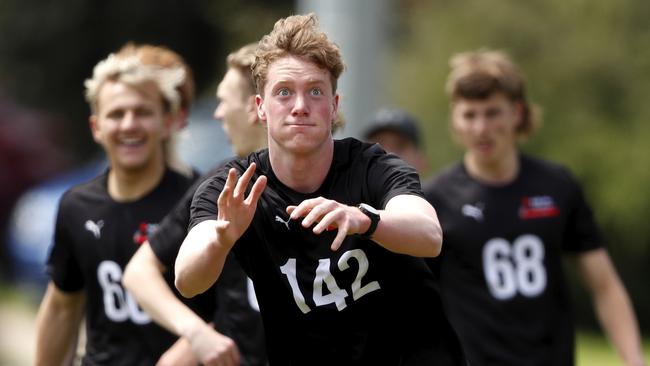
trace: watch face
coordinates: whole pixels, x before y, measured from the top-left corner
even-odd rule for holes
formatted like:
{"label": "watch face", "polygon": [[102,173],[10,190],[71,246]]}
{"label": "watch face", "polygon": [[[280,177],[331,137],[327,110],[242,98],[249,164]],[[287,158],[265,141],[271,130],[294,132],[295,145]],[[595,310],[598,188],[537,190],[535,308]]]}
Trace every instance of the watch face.
{"label": "watch face", "polygon": [[359,206],[359,208],[366,211],[370,214],[375,215],[379,215],[379,212],[373,207],[367,204],[363,203],[362,202]]}

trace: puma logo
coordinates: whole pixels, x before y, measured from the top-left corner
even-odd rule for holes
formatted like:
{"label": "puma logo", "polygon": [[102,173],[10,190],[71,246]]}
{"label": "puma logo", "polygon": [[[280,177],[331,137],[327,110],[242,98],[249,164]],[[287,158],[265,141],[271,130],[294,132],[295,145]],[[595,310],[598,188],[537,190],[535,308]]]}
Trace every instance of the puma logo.
{"label": "puma logo", "polygon": [[461,211],[463,215],[469,217],[473,218],[477,221],[482,221],[483,219],[483,210],[484,208],[482,203],[477,203],[476,205],[466,204],[463,205]]}
{"label": "puma logo", "polygon": [[95,238],[98,239],[101,237],[101,228],[102,228],[104,224],[103,220],[100,220],[96,223],[91,220],[87,220],[85,223],[85,229],[92,233]]}
{"label": "puma logo", "polygon": [[280,222],[286,226],[287,230],[289,230],[289,223],[290,219],[283,220],[280,216],[276,215],[275,217],[275,221],[278,222]]}

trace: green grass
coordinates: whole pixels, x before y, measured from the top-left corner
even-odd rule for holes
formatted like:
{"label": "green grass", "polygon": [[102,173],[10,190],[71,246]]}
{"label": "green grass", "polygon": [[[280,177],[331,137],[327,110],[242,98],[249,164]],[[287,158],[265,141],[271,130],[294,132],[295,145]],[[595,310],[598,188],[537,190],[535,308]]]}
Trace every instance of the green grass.
{"label": "green grass", "polygon": [[[576,366],[622,366],[623,364],[613,347],[604,337],[602,333],[583,331],[577,333],[577,339],[576,352],[577,362]],[[18,311],[22,314],[31,312],[35,320],[36,309],[38,305],[34,300],[33,294],[29,294],[6,285],[0,281],[0,310],[5,309],[14,309],[11,311]],[[7,350],[3,349],[3,342],[0,342],[0,365],[12,364],[13,365],[20,365],[21,363],[15,360],[8,358]],[[644,339],[644,355],[649,366],[650,363],[650,338]],[[0,333],[0,334],[0,341],[5,335]],[[0,332],[4,331],[0,327]]]}
{"label": "green grass", "polygon": [[[576,348],[577,358],[577,366],[616,366],[623,365],[618,355],[612,345],[601,334],[586,332],[579,332],[577,336],[577,344]],[[650,339],[644,339],[644,353],[647,364],[650,359]]]}

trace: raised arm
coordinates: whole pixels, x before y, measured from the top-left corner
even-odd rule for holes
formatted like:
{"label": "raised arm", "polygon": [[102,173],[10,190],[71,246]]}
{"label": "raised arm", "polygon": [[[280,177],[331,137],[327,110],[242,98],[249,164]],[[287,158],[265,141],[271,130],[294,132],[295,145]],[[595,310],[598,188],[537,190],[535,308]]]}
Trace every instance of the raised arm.
{"label": "raised arm", "polygon": [[[421,197],[413,195],[399,195],[392,198],[387,204],[384,210],[378,210],[381,218],[371,240],[394,252],[421,257],[435,257],[440,253],[442,242],[442,231],[435,211],[431,205]],[[286,209],[294,220],[304,216],[302,223],[303,227],[310,227],[313,223],[318,222],[313,229],[314,233],[319,234],[326,230],[335,228],[339,231],[332,244],[332,250],[338,249],[346,236],[365,233],[370,226],[370,219],[356,207],[346,205],[320,197],[315,199],[306,200],[297,206],[290,206]]]}
{"label": "raised arm", "polygon": [[579,269],[591,293],[598,318],[609,339],[614,345],[626,365],[631,366],[641,366],[646,364],[643,358],[639,329],[630,299],[616,271],[606,250],[601,248],[581,254],[578,258]]}
{"label": "raised arm", "polygon": [[67,293],[58,289],[51,281],[48,286],[37,315],[36,348],[35,365],[62,365],[70,362],[75,353],[78,332],[83,314],[85,299],[82,291]]}
{"label": "raised arm", "polygon": [[236,242],[250,225],[256,209],[258,201],[266,185],[266,176],[260,176],[255,182],[248,197],[245,197],[245,191],[255,171],[256,166],[253,162],[238,180],[235,168],[230,170],[224,187],[217,201],[218,212],[216,220],[205,220],[196,225],[190,230],[181,247],[175,265],[175,284],[182,296],[191,297],[207,290],[217,279],[221,272],[226,256]]}

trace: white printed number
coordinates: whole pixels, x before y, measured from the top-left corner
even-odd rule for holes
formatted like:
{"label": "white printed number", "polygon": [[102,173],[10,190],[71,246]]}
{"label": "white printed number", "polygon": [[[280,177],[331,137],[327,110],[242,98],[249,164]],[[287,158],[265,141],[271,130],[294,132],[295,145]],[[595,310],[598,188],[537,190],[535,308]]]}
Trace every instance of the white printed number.
{"label": "white printed number", "polygon": [[122,271],[118,264],[112,261],[102,261],[98,267],[97,272],[98,280],[103,290],[103,299],[105,311],[108,318],[115,322],[123,322],[129,319],[135,323],[141,325],[151,322],[151,318],[144,311],[140,309],[137,303],[129,293],[121,287]]}
{"label": "white printed number", "polygon": [[507,240],[500,238],[495,238],[488,241],[483,248],[483,262],[484,274],[491,294],[497,299],[506,300],[515,296],[518,292],[522,295],[528,297],[536,297],[544,291],[547,283],[547,276],[543,261],[545,253],[543,244],[540,238],[534,235],[522,235],[514,240],[511,246]]}
{"label": "white printed number", "polygon": [[[330,270],[330,259],[321,259],[320,258],[313,284],[313,301],[316,306],[321,306],[334,303],[339,311],[345,309],[347,305],[345,299],[348,295],[347,291],[340,288]],[[351,286],[353,300],[357,300],[370,292],[380,289],[379,283],[375,280],[362,286],[362,280],[368,270],[369,262],[364,252],[360,249],[356,249],[345,252],[338,261],[338,268],[342,271],[346,270],[350,267],[349,260],[354,257],[360,267],[354,281]],[[294,300],[299,309],[305,314],[312,310],[307,304],[304,296],[299,288],[296,273],[296,258],[289,258],[287,262],[280,268],[281,272],[287,276],[288,281],[293,293]],[[324,294],[323,287],[326,286],[329,293]]]}

